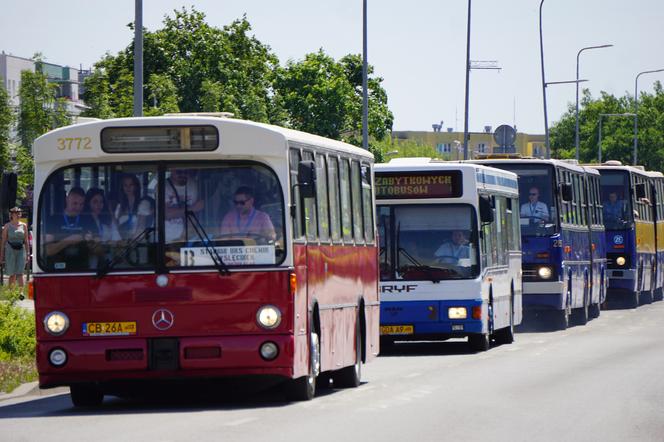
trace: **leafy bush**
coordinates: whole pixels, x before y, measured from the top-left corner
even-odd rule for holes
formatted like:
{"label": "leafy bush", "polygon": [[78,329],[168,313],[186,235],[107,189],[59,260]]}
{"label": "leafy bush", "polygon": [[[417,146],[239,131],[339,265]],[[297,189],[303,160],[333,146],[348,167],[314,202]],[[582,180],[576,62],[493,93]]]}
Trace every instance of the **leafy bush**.
{"label": "leafy bush", "polygon": [[17,288],[3,288],[0,303],[0,361],[16,358],[34,357],[35,353],[35,322],[33,313],[22,308],[16,304],[23,292]]}

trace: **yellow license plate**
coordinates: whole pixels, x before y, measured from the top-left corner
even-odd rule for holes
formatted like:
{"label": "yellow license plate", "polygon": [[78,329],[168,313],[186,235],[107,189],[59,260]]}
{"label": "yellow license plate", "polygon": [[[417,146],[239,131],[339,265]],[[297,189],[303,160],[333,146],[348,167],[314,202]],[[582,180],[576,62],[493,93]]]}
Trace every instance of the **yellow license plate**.
{"label": "yellow license plate", "polygon": [[380,327],[380,335],[408,335],[414,333],[414,325],[387,325]]}
{"label": "yellow license plate", "polygon": [[132,321],[133,322],[95,322],[83,323],[83,336],[118,336],[135,335],[137,330],[136,322]]}

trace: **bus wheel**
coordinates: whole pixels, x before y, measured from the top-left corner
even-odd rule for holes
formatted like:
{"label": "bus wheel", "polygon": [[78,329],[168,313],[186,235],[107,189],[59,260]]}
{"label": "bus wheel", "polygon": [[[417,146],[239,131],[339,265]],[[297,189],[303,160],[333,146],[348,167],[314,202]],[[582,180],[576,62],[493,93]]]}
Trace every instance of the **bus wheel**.
{"label": "bus wheel", "polygon": [[664,298],[664,293],[662,288],[658,288],[660,289],[656,289],[653,296],[654,301],[662,301]]}
{"label": "bus wheel", "polygon": [[333,383],[336,388],[355,388],[360,385],[361,377],[362,349],[362,340],[359,317],[356,322],[356,356],[354,365],[341,369],[333,373]]}
{"label": "bus wheel", "polygon": [[555,311],[553,315],[553,325],[555,330],[566,330],[569,326],[569,316],[567,308],[563,308],[565,309],[559,311]]}
{"label": "bus wheel", "polygon": [[76,384],[70,386],[70,394],[72,402],[75,407],[84,407],[86,408],[97,407],[102,404],[104,395],[100,388],[92,384]]}
{"label": "bus wheel", "polygon": [[288,398],[295,401],[307,401],[314,398],[316,389],[316,379],[320,372],[320,347],[319,336],[317,332],[312,331],[310,335],[310,358],[309,356],[310,364],[308,375],[295,379],[291,381],[288,390]]}
{"label": "bus wheel", "polygon": [[510,300],[510,322],[508,327],[499,330],[494,333],[496,340],[499,344],[510,344],[514,342],[514,318],[513,301],[513,297]]}
{"label": "bus wheel", "polygon": [[629,297],[627,300],[627,307],[630,308],[637,308],[639,305],[640,296],[640,292],[638,291],[634,291]]}
{"label": "bus wheel", "polygon": [[650,291],[642,291],[641,293],[640,300],[640,305],[651,304],[654,300],[653,294],[652,290],[648,290]]}
{"label": "bus wheel", "polygon": [[599,317],[601,309],[600,308],[600,304],[598,303],[594,303],[596,304],[591,304],[589,307],[589,314],[590,318],[594,319]]}
{"label": "bus wheel", "polygon": [[[588,301],[587,290],[588,289],[584,288],[584,294],[583,307],[576,309],[575,313],[575,325],[585,325],[588,323],[589,315],[589,308]],[[587,286],[584,282],[584,287],[588,287]]]}
{"label": "bus wheel", "polygon": [[471,349],[477,352],[483,352],[489,350],[490,346],[490,335],[487,333],[480,333],[478,334],[473,334],[468,336],[468,343]]}

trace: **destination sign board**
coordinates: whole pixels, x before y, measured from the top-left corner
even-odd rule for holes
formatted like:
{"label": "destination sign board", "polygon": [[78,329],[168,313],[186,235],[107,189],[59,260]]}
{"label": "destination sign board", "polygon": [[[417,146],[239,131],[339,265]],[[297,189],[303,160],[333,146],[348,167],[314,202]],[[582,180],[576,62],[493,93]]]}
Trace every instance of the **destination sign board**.
{"label": "destination sign board", "polygon": [[440,172],[378,172],[375,176],[375,190],[377,199],[396,199],[419,198],[453,198],[462,196],[462,180],[460,171],[442,171]]}

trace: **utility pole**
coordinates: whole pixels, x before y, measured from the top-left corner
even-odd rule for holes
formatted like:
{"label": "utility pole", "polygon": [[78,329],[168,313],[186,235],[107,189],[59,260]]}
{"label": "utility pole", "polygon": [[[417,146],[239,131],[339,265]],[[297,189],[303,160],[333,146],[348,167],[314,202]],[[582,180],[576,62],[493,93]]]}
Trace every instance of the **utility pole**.
{"label": "utility pole", "polygon": [[134,25],[135,29],[134,46],[134,89],[133,112],[134,117],[139,117],[143,116],[143,41],[142,8],[142,0],[135,0],[135,21]]}

